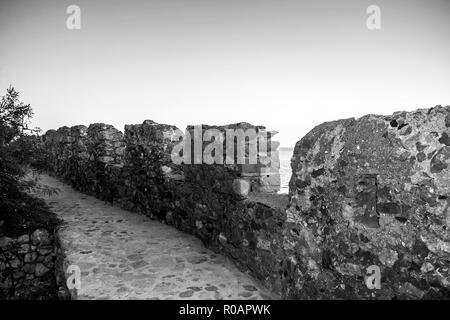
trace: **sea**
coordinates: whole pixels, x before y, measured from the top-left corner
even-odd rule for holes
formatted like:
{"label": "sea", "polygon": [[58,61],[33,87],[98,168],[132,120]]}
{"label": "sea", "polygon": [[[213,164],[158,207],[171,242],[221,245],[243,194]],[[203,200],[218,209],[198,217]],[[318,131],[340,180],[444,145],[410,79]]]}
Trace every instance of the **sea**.
{"label": "sea", "polygon": [[292,172],[291,165],[291,158],[293,154],[293,148],[280,147],[278,150],[279,150],[280,165],[280,179],[281,181],[279,194],[287,194],[289,191],[289,181],[291,177]]}

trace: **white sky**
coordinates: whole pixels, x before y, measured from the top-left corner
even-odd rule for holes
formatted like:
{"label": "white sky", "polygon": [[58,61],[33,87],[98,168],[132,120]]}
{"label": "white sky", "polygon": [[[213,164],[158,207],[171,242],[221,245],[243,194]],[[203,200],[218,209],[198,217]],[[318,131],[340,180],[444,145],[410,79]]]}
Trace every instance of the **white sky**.
{"label": "white sky", "polygon": [[[85,1],[0,0],[0,88],[3,92],[11,84],[19,90],[25,103],[31,103],[36,113],[32,124],[46,130],[62,126],[100,122],[110,123],[123,130],[123,124],[140,123],[147,119],[176,125],[183,130],[187,124],[223,124],[245,121],[279,131],[278,139],[282,146],[291,146],[316,125],[326,121],[372,113],[389,114],[396,111],[450,104],[450,0],[334,1],[232,0]],[[82,30],[66,29],[66,7],[75,3],[81,7]],[[371,31],[366,28],[366,7],[376,3],[381,9],[381,30]]]}

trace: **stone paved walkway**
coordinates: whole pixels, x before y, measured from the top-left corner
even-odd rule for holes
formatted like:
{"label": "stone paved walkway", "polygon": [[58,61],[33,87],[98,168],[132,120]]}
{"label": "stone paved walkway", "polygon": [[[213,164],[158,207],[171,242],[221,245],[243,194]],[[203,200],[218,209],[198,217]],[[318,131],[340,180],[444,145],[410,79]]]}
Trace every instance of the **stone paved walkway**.
{"label": "stone paved walkway", "polygon": [[78,265],[81,270],[81,288],[78,292],[78,299],[268,299],[276,298],[264,290],[248,275],[239,271],[228,259],[205,248],[199,239],[171,227],[149,219],[143,215],[126,211],[79,192],[51,177],[42,174],[40,182],[59,189],[59,194],[44,198],[59,217],[66,222],[59,232],[70,264]]}

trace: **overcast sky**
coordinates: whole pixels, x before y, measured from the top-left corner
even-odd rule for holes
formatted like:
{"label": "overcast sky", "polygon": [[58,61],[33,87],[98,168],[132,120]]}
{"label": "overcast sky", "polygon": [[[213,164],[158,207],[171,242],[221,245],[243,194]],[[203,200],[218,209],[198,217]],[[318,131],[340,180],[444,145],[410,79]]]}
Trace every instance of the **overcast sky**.
{"label": "overcast sky", "polygon": [[[450,104],[450,0],[370,0],[339,1],[263,0],[212,0],[88,1],[0,0],[0,88],[3,94],[10,83],[20,91],[24,101],[31,104],[36,114],[32,124],[45,130],[62,126],[100,122],[111,123],[122,131],[124,124],[140,123],[146,119],[176,125],[183,130],[187,124],[224,124],[245,121],[279,131],[278,139],[282,146],[291,146],[316,125],[325,121],[364,115],[368,113],[389,114],[396,111]],[[68,30],[66,26],[66,7],[76,3],[81,9],[81,30]],[[381,7],[381,30],[370,31],[366,26],[367,8],[371,3]]]}

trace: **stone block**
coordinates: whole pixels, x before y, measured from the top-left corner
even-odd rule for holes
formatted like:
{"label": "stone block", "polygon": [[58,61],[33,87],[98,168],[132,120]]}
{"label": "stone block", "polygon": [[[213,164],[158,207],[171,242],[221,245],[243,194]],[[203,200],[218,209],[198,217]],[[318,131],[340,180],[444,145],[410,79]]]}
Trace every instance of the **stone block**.
{"label": "stone block", "polygon": [[31,236],[31,242],[35,245],[39,245],[37,244],[43,245],[47,245],[51,243],[50,235],[49,235],[48,231],[47,231],[43,229],[38,229],[34,231]]}
{"label": "stone block", "polygon": [[241,179],[235,179],[233,182],[233,189],[235,193],[241,197],[247,197],[247,196],[250,191],[250,184],[247,180]]}

